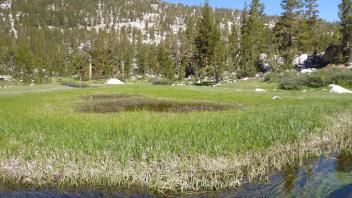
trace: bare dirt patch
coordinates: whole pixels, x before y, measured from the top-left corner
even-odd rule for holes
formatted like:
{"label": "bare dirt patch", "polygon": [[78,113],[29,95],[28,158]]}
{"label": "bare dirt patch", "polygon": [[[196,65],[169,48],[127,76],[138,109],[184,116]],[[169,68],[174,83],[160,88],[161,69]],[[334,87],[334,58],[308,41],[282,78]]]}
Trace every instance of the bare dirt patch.
{"label": "bare dirt patch", "polygon": [[126,112],[145,111],[158,112],[181,113],[189,112],[206,111],[223,111],[231,109],[236,108],[236,105],[207,102],[184,102],[173,100],[156,99],[148,98],[139,95],[119,94],[97,94],[83,97],[83,102],[78,106],[78,111],[86,113],[103,113]]}

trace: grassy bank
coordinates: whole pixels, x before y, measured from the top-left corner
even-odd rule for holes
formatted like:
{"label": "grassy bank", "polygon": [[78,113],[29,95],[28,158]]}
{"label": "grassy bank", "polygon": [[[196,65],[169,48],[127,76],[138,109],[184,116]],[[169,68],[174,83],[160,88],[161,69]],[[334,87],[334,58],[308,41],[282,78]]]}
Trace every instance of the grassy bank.
{"label": "grassy bank", "polygon": [[[158,191],[178,191],[215,190],[236,187],[249,179],[264,177],[272,167],[279,169],[292,158],[294,153],[309,150],[314,150],[322,145],[336,145],[343,139],[347,141],[345,134],[349,132],[347,114],[352,108],[352,95],[334,95],[322,90],[294,91],[277,91],[277,85],[260,83],[256,81],[248,81],[214,88],[198,87],[181,87],[138,85],[126,85],[114,87],[63,90],[59,85],[39,87],[35,92],[20,88],[12,88],[0,94],[0,175],[3,181],[24,184],[73,186],[77,185],[121,187],[141,186]],[[166,113],[141,111],[113,113],[85,113],[77,111],[77,106],[81,104],[86,96],[107,93],[137,94],[147,98],[187,102],[202,101],[234,105],[242,107],[218,112]],[[336,130],[337,125],[332,122],[336,119],[343,119],[337,123],[343,123],[343,129]],[[268,89],[266,93],[257,93],[253,90],[257,87]],[[280,96],[282,100],[273,100],[272,96]]]}

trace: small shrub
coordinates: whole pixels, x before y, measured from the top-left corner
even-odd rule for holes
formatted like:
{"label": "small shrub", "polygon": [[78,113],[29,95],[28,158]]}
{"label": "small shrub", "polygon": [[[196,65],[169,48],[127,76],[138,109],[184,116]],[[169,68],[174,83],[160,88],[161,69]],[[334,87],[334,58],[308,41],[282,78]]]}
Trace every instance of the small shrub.
{"label": "small shrub", "polygon": [[280,78],[280,77],[279,73],[273,72],[271,72],[265,75],[263,81],[266,82],[272,83],[274,82],[278,82]]}
{"label": "small shrub", "polygon": [[[344,69],[338,68],[334,68],[330,69],[325,69],[318,71],[314,73],[307,74],[303,74],[292,72],[285,73],[280,77],[278,81],[281,89],[291,90],[294,89],[298,89],[302,86],[314,87],[315,88],[327,86],[331,84],[337,84],[343,86],[348,87],[352,86],[352,71]],[[273,78],[268,77],[270,81]]]}
{"label": "small shrub", "polygon": [[344,87],[351,87],[352,85],[352,79],[350,80],[341,80],[337,83],[335,84],[337,84]]}
{"label": "small shrub", "polygon": [[303,84],[302,79],[299,75],[295,74],[289,74],[289,75],[281,77],[281,79],[279,83],[279,85],[281,89],[290,90],[298,90],[304,83]]}
{"label": "small shrub", "polygon": [[[302,78],[302,84],[303,84],[307,86],[316,88],[325,86],[325,83],[322,77],[322,76],[317,73],[315,74],[308,75],[304,75],[300,78]],[[304,78],[305,76],[305,80]]]}
{"label": "small shrub", "polygon": [[339,83],[343,82],[346,83],[352,79],[352,72],[351,70],[347,70],[343,69],[334,68],[332,69],[325,70],[323,74],[325,78],[325,85],[334,84],[338,84],[343,85]]}

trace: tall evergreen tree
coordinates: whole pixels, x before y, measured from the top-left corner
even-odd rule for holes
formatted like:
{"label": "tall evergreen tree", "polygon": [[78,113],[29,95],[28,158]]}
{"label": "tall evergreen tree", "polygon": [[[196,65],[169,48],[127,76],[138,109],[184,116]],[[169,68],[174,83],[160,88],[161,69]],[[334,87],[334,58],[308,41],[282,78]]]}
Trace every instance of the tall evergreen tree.
{"label": "tall evergreen tree", "polygon": [[281,56],[285,58],[286,65],[290,65],[292,62],[294,56],[297,52],[298,43],[299,23],[301,15],[301,10],[303,5],[301,0],[282,0],[281,4],[283,11],[282,15],[279,19],[278,23],[277,23],[275,28],[276,36],[278,40],[278,45],[279,51]]}
{"label": "tall evergreen tree", "polygon": [[184,36],[181,37],[181,42],[182,64],[185,70],[185,77],[189,77],[190,76],[195,75],[195,66],[193,58],[194,56],[195,47],[194,43],[196,31],[195,17],[189,17],[187,21],[187,27],[185,33],[184,31]]}
{"label": "tall evergreen tree", "polygon": [[341,21],[341,44],[343,59],[342,61],[347,62],[352,62],[352,0],[342,0],[342,2],[339,6],[340,11],[339,14]]}
{"label": "tall evergreen tree", "polygon": [[172,80],[174,79],[175,71],[174,65],[172,60],[171,57],[168,47],[166,43],[163,42],[159,44],[157,58],[157,63],[161,69],[161,74],[166,78],[170,80]]}
{"label": "tall evergreen tree", "polygon": [[211,34],[210,43],[211,44],[210,53],[211,55],[209,59],[211,61],[210,64],[211,67],[207,69],[208,74],[215,78],[216,82],[220,81],[221,70],[222,71],[224,67],[225,53],[225,45],[221,40],[221,33],[219,23],[217,22]]}
{"label": "tall evergreen tree", "polygon": [[260,54],[264,48],[265,44],[263,40],[264,36],[264,27],[262,19],[264,9],[263,4],[261,4],[259,0],[252,0],[250,7],[249,13],[247,13],[247,9],[243,12],[242,21],[241,34],[240,57],[240,71],[242,76],[253,76],[256,72],[257,62]]}
{"label": "tall evergreen tree", "polygon": [[318,12],[319,14],[317,0],[306,0],[304,1],[305,7],[305,12],[303,18],[300,22],[299,29],[299,44],[298,49],[301,53],[310,52],[317,53],[318,47],[318,31],[317,33],[318,25]]}
{"label": "tall evergreen tree", "polygon": [[213,37],[215,38],[211,39],[217,43],[214,43],[215,47],[213,48],[215,49],[213,61],[214,76],[217,83],[219,83],[221,76],[225,69],[226,53],[226,42],[221,35],[219,23],[215,26],[218,27],[214,30]]}
{"label": "tall evergreen tree", "polygon": [[144,74],[148,73],[149,68],[148,57],[148,46],[145,45],[141,43],[139,43],[137,47],[137,59],[138,73],[143,75]]}
{"label": "tall evergreen tree", "polygon": [[237,23],[233,23],[231,28],[231,32],[228,40],[229,40],[228,54],[230,64],[230,68],[227,69],[230,71],[235,71],[237,70],[239,65],[238,64],[239,43],[239,37],[238,28],[236,24]]}
{"label": "tall evergreen tree", "polygon": [[196,52],[195,57],[198,67],[197,66],[197,71],[198,79],[202,73],[206,73],[206,70],[208,70],[211,62],[211,60],[214,54],[214,45],[215,41],[210,40],[214,38],[213,33],[214,35],[215,21],[213,15],[213,11],[210,7],[208,3],[208,0],[206,0],[203,10],[202,15],[197,25],[198,30],[198,34],[195,40]]}
{"label": "tall evergreen tree", "polygon": [[309,26],[310,27],[309,32],[311,38],[311,42],[312,48],[315,52],[317,50],[318,40],[317,36],[318,14],[319,14],[317,0],[305,0],[306,8],[306,15],[307,23]]}

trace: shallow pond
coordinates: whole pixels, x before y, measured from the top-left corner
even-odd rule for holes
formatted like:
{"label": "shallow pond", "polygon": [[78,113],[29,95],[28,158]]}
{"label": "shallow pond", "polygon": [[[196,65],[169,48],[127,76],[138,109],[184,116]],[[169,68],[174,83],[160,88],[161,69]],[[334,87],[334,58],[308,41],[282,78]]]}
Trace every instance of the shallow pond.
{"label": "shallow pond", "polygon": [[[271,176],[269,181],[265,183],[246,185],[242,189],[238,190],[224,192],[200,194],[185,194],[181,197],[269,197],[334,197],[338,198],[343,197],[352,197],[352,155],[349,153],[342,153],[340,154],[334,154],[327,157],[322,157],[309,160],[302,162],[298,162],[294,165],[288,166],[282,171]],[[41,190],[21,190],[10,188],[0,184],[0,197],[21,197],[25,198],[32,197],[111,197],[156,197],[151,194],[142,192],[133,192],[129,193],[123,192],[111,192],[95,190],[89,191],[72,191],[64,192]]]}

